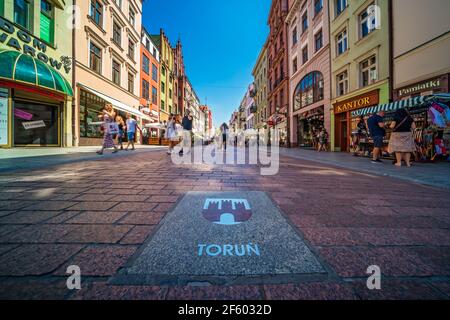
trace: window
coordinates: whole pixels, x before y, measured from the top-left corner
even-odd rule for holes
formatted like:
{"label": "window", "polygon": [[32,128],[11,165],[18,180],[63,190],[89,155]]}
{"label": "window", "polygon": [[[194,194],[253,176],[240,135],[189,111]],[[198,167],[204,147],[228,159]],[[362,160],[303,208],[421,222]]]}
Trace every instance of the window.
{"label": "window", "polygon": [[116,0],[114,1],[119,8],[121,8],[122,2],[122,0]]}
{"label": "window", "polygon": [[315,0],[314,4],[315,14],[316,15],[320,13],[323,7],[323,0]]}
{"label": "window", "polygon": [[54,41],[54,20],[53,5],[46,0],[41,0],[41,4],[40,25],[40,38],[44,41],[52,44]]}
{"label": "window", "polygon": [[375,30],[375,15],[373,15],[369,14],[369,8],[374,4],[370,4],[359,16],[360,35],[360,39],[365,37],[373,31]]}
{"label": "window", "polygon": [[156,65],[154,64],[152,64],[152,78],[156,83],[158,80],[158,69]]}
{"label": "window", "polygon": [[292,43],[293,45],[297,44],[298,41],[297,28],[296,26],[293,30],[292,35]]}
{"label": "window", "polygon": [[372,84],[376,82],[377,78],[376,56],[373,56],[368,59],[367,59],[360,63],[360,72],[361,86],[364,87]]}
{"label": "window", "polygon": [[336,2],[336,16],[340,15],[345,9],[348,5],[348,0],[335,0]]}
{"label": "window", "polygon": [[172,99],[172,89],[169,89],[169,99]]}
{"label": "window", "polygon": [[293,60],[293,73],[296,73],[298,69],[298,63],[297,59],[298,60],[296,56]]}
{"label": "window", "polygon": [[161,82],[161,93],[165,93],[165,83],[163,82]]}
{"label": "window", "polygon": [[143,53],[143,57],[142,68],[143,72],[148,75],[150,74],[150,61],[148,57],[144,54]]}
{"label": "window", "polygon": [[336,79],[337,85],[337,96],[341,96],[347,94],[348,90],[348,72],[346,71],[343,72],[337,75]]}
{"label": "window", "polygon": [[149,86],[149,82],[147,82],[144,78],[142,81],[142,98],[147,99],[145,100],[149,100],[150,99]]}
{"label": "window", "polygon": [[152,86],[152,104],[156,104],[155,105],[157,104],[158,95],[157,90],[158,89]]}
{"label": "window", "polygon": [[31,30],[31,24],[30,20],[31,12],[31,5],[29,0],[14,0],[14,22],[19,25],[25,28],[26,29]]}
{"label": "window", "polygon": [[135,23],[136,15],[133,9],[130,6],[129,11],[129,21],[132,27],[135,27]]}
{"label": "window", "polygon": [[323,44],[323,34],[321,29],[315,36],[315,50],[316,52],[322,48]]}
{"label": "window", "polygon": [[121,29],[120,25],[119,25],[115,22],[113,22],[113,42],[115,42],[120,48],[121,44]]}
{"label": "window", "polygon": [[161,110],[164,110],[165,112],[165,103],[162,99],[161,101]]}
{"label": "window", "polygon": [[134,91],[134,75],[132,73],[128,73],[128,92],[132,93],[133,95]]}
{"label": "window", "polygon": [[302,64],[305,64],[308,60],[308,46],[305,46],[302,50]]}
{"label": "window", "polygon": [[302,33],[304,33],[308,28],[308,17],[307,12],[306,10],[302,17]]}
{"label": "window", "polygon": [[294,92],[294,110],[300,109],[324,99],[324,81],[322,73],[317,71],[315,71],[306,75],[299,83],[296,88]]}
{"label": "window", "polygon": [[91,2],[90,15],[92,19],[98,26],[102,27],[103,21],[103,7],[99,0],[91,0]]}
{"label": "window", "polygon": [[337,54],[338,56],[347,51],[348,47],[348,42],[347,31],[346,29],[339,33],[336,39],[337,45]]}
{"label": "window", "polygon": [[112,80],[115,84],[120,85],[121,83],[121,69],[120,65],[117,61],[113,60],[112,63]]}
{"label": "window", "polygon": [[90,69],[94,71],[99,74],[101,74],[101,68],[102,60],[101,49],[91,42],[90,45]]}
{"label": "window", "polygon": [[161,73],[164,77],[166,74],[166,68],[163,66],[161,70]]}
{"label": "window", "polygon": [[129,38],[128,52],[128,56],[133,60],[134,60],[135,54],[135,43],[130,39]]}

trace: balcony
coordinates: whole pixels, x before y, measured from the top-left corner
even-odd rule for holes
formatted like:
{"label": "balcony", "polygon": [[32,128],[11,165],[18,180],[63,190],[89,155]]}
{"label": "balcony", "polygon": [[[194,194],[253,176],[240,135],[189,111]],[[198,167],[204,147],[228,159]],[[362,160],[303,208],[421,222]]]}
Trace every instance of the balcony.
{"label": "balcony", "polygon": [[250,108],[250,112],[254,114],[257,113],[257,107],[254,103]]}

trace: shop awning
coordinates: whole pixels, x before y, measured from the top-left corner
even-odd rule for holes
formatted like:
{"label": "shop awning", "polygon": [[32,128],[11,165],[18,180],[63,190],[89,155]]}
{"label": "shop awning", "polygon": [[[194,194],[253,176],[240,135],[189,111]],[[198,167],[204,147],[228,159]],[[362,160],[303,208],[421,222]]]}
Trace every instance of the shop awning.
{"label": "shop awning", "polygon": [[40,60],[18,51],[6,50],[0,50],[0,78],[25,83],[42,88],[62,93],[68,96],[73,96],[73,91],[69,82],[59,72]]}
{"label": "shop awning", "polygon": [[427,101],[427,97],[423,96],[412,98],[398,101],[386,104],[384,104],[352,111],[351,115],[354,117],[364,116],[377,113],[381,111],[385,111],[387,113],[392,113],[399,109],[406,108],[411,108],[416,107],[422,105]]}
{"label": "shop awning", "polygon": [[129,113],[136,116],[147,120],[151,120],[151,118],[140,111],[117,100],[99,92],[93,89],[81,84],[77,84],[78,87],[91,93],[112,104],[114,108],[115,108],[124,112]]}
{"label": "shop awning", "polygon": [[450,101],[450,93],[443,93],[441,94],[435,94],[429,97],[431,98],[428,99],[433,100],[438,100],[443,101],[445,102]]}

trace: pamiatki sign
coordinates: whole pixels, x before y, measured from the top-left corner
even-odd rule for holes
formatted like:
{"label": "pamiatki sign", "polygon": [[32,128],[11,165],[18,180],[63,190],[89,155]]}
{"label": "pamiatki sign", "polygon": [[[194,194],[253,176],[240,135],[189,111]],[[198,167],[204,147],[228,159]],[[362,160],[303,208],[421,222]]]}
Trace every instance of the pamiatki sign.
{"label": "pamiatki sign", "polygon": [[297,232],[290,224],[268,196],[263,192],[188,192],[172,211],[167,214],[156,231],[138,252],[113,279],[113,283],[159,284],[180,284],[198,281],[207,281],[211,283],[244,283],[249,276],[253,279],[266,276],[272,279],[277,276],[325,273],[323,268]]}

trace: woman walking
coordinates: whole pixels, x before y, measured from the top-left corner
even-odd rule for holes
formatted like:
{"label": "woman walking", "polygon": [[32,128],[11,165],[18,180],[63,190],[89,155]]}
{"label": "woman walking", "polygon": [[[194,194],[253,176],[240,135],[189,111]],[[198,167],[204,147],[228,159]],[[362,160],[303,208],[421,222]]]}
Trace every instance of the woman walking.
{"label": "woman walking", "polygon": [[176,115],[170,118],[167,127],[167,139],[169,139],[169,149],[167,153],[167,154],[171,154],[173,151],[174,147],[180,143],[183,128],[181,125],[181,119],[179,115]]}
{"label": "woman walking", "polygon": [[122,117],[121,116],[117,116],[116,118],[116,122],[118,125],[119,130],[118,137],[118,146],[120,146],[120,150],[123,150],[123,140],[125,136],[125,130],[124,132],[125,123]]}
{"label": "woman walking", "polygon": [[404,160],[407,166],[411,168],[411,153],[415,151],[415,145],[413,136],[412,132],[416,127],[413,119],[407,111],[406,109],[400,109],[395,112],[394,119],[390,126],[393,131],[390,138],[388,149],[388,153],[395,153],[396,159],[395,166],[402,167],[402,160]]}
{"label": "woman walking", "polygon": [[110,148],[114,148],[113,154],[119,151],[114,142],[113,138],[113,134],[117,133],[110,129],[115,122],[115,117],[116,113],[115,113],[111,104],[107,104],[104,108],[98,118],[104,122],[102,126],[103,128],[103,141],[101,150],[97,151],[97,154],[102,155],[105,149]]}
{"label": "woman walking", "polygon": [[225,123],[224,122],[220,128],[222,136],[222,147],[225,152],[227,148],[227,141],[229,126]]}
{"label": "woman walking", "polygon": [[328,138],[328,134],[325,128],[322,128],[322,129],[319,134],[318,139],[319,137],[319,143],[318,152],[325,151],[327,151]]}

